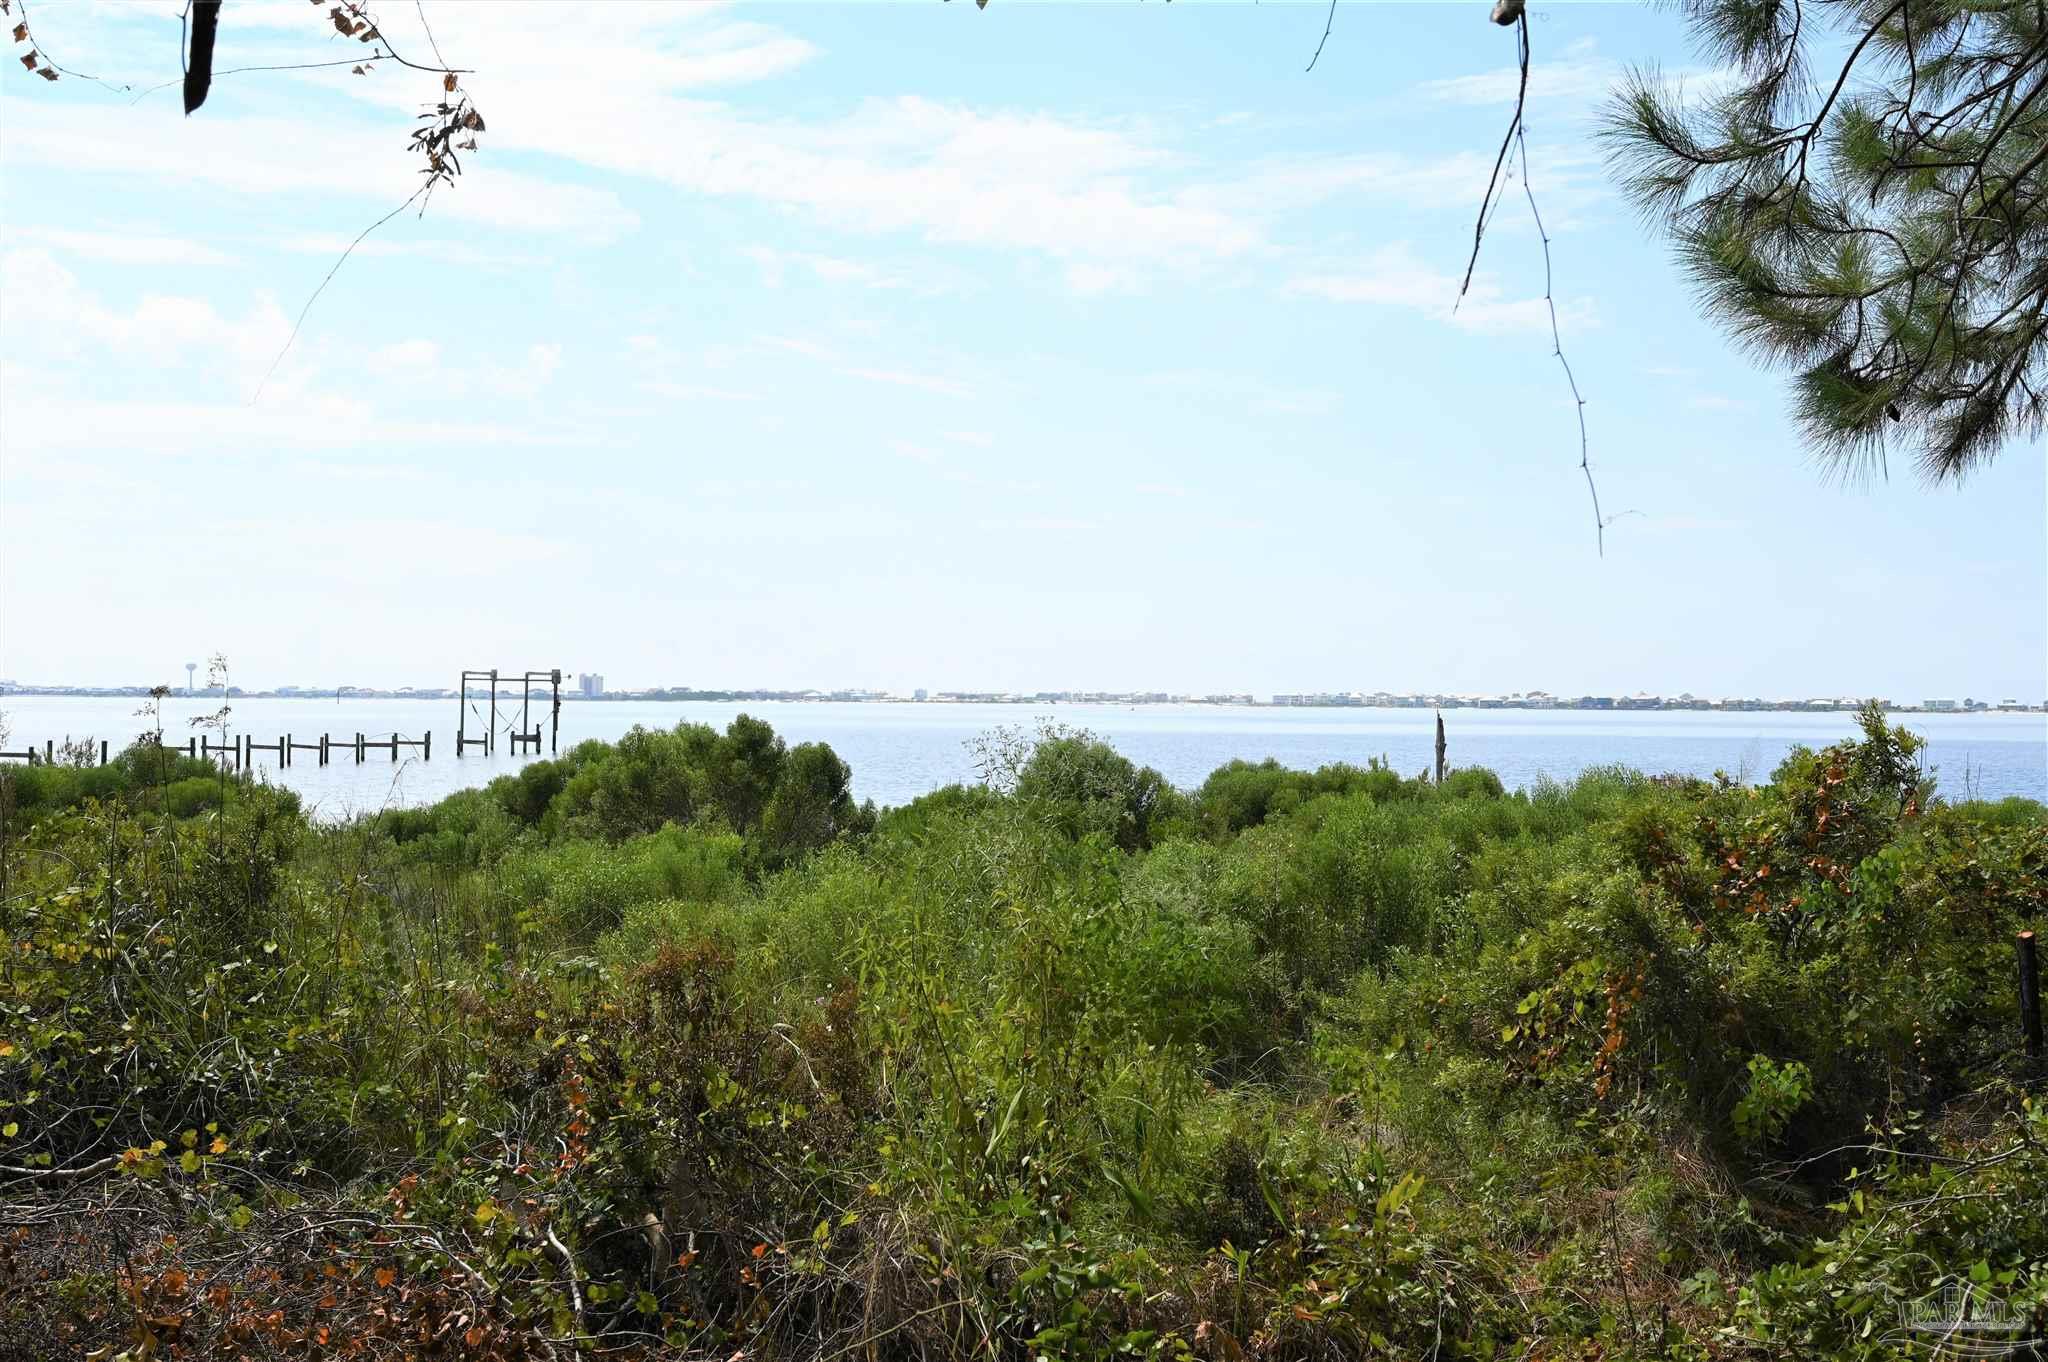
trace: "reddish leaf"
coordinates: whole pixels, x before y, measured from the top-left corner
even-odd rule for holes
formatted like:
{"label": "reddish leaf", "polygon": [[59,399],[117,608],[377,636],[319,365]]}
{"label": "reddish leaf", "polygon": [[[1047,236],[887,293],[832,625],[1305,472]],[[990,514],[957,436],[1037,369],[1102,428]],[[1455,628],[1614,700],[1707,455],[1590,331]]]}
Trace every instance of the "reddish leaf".
{"label": "reddish leaf", "polygon": [[452,71],[444,75],[443,85],[444,91],[453,93],[457,86],[457,77]]}

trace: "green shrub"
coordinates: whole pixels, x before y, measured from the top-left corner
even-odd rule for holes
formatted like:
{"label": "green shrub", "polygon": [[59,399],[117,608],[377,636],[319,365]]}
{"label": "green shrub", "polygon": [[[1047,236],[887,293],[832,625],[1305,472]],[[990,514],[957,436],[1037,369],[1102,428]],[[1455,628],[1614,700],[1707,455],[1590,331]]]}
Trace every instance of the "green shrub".
{"label": "green shrub", "polygon": [[[899,1355],[1500,1357],[1891,1356],[1898,1305],[1959,1280],[2038,1312],[2046,1294],[2041,1111],[2013,1047],[2012,932],[2048,916],[2048,812],[2026,802],[1944,804],[1930,796],[1910,742],[1869,717],[1857,741],[1794,755],[1759,788],[1602,769],[1509,795],[1478,769],[1430,786],[1373,764],[1302,772],[1234,762],[1188,797],[1089,737],[1058,730],[991,743],[986,778],[878,815],[852,803],[850,771],[823,745],[787,746],[754,720],[591,743],[430,807],[315,827],[285,792],[130,752],[108,771],[52,769],[0,838],[0,1162],[23,1221],[9,1260],[76,1266],[0,1304],[0,1330],[53,1318],[81,1328],[51,1355],[137,1347],[137,1319],[195,1355],[243,1351],[249,1327],[284,1349],[326,1329],[428,1340],[464,1310],[463,1347],[507,1356],[614,1350],[817,1358],[819,1344]],[[120,1234],[42,1230],[106,1211]]]}

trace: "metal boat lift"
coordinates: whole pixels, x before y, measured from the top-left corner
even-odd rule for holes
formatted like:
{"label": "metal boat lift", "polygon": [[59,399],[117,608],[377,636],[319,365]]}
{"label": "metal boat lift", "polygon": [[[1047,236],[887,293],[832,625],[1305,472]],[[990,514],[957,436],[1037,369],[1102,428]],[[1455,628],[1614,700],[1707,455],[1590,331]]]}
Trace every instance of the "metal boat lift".
{"label": "metal boat lift", "polygon": [[[498,728],[498,690],[502,677],[499,669],[463,670],[458,691],[458,725],[457,756],[462,756],[471,748],[479,749],[486,755],[495,754]],[[549,752],[557,751],[559,732],[561,668],[545,671],[530,670],[516,675],[521,684],[520,727],[510,735],[513,752],[538,751],[541,740],[540,726],[532,720],[531,701],[538,681],[549,685],[551,698],[549,714]],[[483,737],[471,739],[465,735],[470,686],[473,681],[488,684],[490,699],[489,721]],[[515,680],[513,673],[503,673],[502,680]]]}

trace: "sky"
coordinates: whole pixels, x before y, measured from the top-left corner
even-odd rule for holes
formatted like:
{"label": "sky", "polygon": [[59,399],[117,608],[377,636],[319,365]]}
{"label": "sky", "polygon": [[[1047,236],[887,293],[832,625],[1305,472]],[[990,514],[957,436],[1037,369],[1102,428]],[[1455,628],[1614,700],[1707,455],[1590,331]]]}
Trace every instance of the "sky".
{"label": "sky", "polygon": [[463,666],[603,672],[610,686],[1623,693],[2026,697],[2048,696],[2048,475],[2041,445],[2018,446],[1959,486],[1926,487],[1902,455],[1887,476],[1844,482],[1800,448],[1784,388],[1699,316],[1666,251],[1616,193],[1594,136],[1601,99],[1628,64],[1652,62],[1696,90],[1727,78],[1690,49],[1675,10],[1572,3],[1532,9],[1531,182],[1551,233],[1557,307],[1609,526],[1598,554],[1571,397],[1552,351],[1541,242],[1519,197],[1499,209],[1465,304],[1451,308],[1514,87],[1514,40],[1475,4],[1341,4],[1313,72],[1322,4],[685,4],[373,3],[373,16],[408,60],[455,65],[487,125],[458,182],[369,234],[292,326],[351,238],[408,198],[419,177],[406,140],[441,78],[394,66],[226,74],[227,68],[357,59],[318,3],[227,5],[209,102],[181,118],[178,5],[36,3],[34,41],[85,80],[0,71],[0,677],[24,683],[182,683],[184,663],[224,653],[239,685],[451,685]]}

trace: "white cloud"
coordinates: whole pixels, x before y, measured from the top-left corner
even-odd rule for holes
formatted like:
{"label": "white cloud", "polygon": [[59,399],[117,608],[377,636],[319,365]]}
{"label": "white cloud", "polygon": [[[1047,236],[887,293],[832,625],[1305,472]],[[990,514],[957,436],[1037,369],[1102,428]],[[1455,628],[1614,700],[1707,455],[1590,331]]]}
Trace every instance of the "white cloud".
{"label": "white cloud", "polygon": [[[1569,45],[1558,59],[1537,58],[1531,61],[1527,94],[1532,105],[1550,100],[1586,106],[1605,97],[1622,83],[1627,69],[1619,62],[1597,55],[1597,42],[1587,37]],[[1424,97],[1434,102],[1476,106],[1513,105],[1522,75],[1518,66],[1502,66],[1483,72],[1423,82],[1419,88]],[[1733,67],[1706,68],[1688,67],[1669,72],[1664,81],[1681,99],[1691,102],[1712,98],[1741,80],[1741,73]]]}
{"label": "white cloud", "polygon": [[1079,533],[1100,531],[1104,527],[1100,522],[1077,518],[1061,517],[1025,517],[1003,520],[986,520],[979,522],[977,528],[983,532],[1062,533]]}
{"label": "white cloud", "polygon": [[[425,337],[401,339],[339,365],[305,336],[254,397],[290,335],[290,319],[271,298],[260,297],[240,316],[225,314],[205,299],[147,295],[127,309],[107,306],[40,247],[0,256],[0,314],[8,317],[10,340],[48,367],[7,364],[4,442],[11,473],[70,459],[59,451],[84,450],[114,460],[187,456],[205,461],[314,449],[372,450],[413,443],[449,446],[554,444],[559,436],[529,425],[397,415],[383,409],[394,386],[415,388],[431,380],[440,396],[503,383],[445,373],[443,345]],[[147,378],[118,385],[122,400],[109,400],[101,376],[124,365]],[[526,357],[532,366],[552,347],[538,347]],[[355,364],[378,381],[358,382]]]}
{"label": "white cloud", "polygon": [[[1619,63],[1594,55],[1595,44],[1589,39],[1573,44],[1560,58],[1531,60],[1527,93],[1532,101],[1553,99],[1589,102],[1606,95],[1623,73]],[[1472,105],[1513,104],[1522,78],[1518,66],[1505,66],[1479,73],[1423,82],[1420,88],[1425,97],[1436,102]]]}
{"label": "white cloud", "polygon": [[1067,265],[1064,276],[1069,287],[1076,294],[1091,295],[1132,289],[1139,283],[1139,273],[1131,267],[1083,262]]}
{"label": "white cloud", "polygon": [[362,400],[319,394],[294,394],[273,399],[267,391],[263,403],[230,402],[106,401],[67,396],[11,407],[5,444],[11,463],[48,457],[65,450],[126,451],[149,460],[186,454],[210,462],[243,455],[268,457],[284,449],[332,449],[353,451],[402,444],[454,447],[544,446],[566,443],[565,436],[514,424],[387,417]]}
{"label": "white cloud", "polygon": [[371,372],[383,375],[429,371],[437,367],[440,359],[440,346],[434,341],[424,338],[411,338],[380,347],[369,355],[365,362]]}
{"label": "white cloud", "polygon": [[759,394],[754,392],[706,385],[682,383],[664,379],[653,379],[640,385],[642,390],[657,396],[676,401],[728,401],[741,402],[759,400]]}
{"label": "white cloud", "polygon": [[[1480,149],[1443,157],[1372,154],[1274,159],[1226,173],[1178,148],[1160,123],[907,96],[871,98],[823,116],[767,113],[705,97],[708,90],[772,78],[823,58],[809,42],[711,7],[609,2],[566,21],[555,7],[433,4],[427,13],[442,52],[476,73],[464,81],[490,124],[463,180],[437,195],[429,215],[600,240],[638,227],[638,217],[614,192],[500,167],[498,152],[531,152],[713,198],[743,199],[788,210],[834,231],[1037,254],[1058,261],[1067,288],[1081,295],[1136,288],[1163,275],[1186,275],[1276,250],[1276,233],[1303,210],[1340,196],[1367,196],[1424,208],[1469,205],[1492,162]],[[396,202],[413,172],[389,142],[392,120],[410,120],[424,96],[418,74],[388,67],[372,78],[317,71],[284,78],[336,90],[377,109],[375,119],[333,122],[310,152],[301,119],[217,117],[200,145],[155,109],[65,110],[13,120],[6,159],[30,164],[175,176],[252,194],[345,194]],[[824,283],[937,291],[968,285],[939,261],[889,268],[849,253],[762,247],[747,250],[772,283],[799,271]],[[237,7],[237,25],[258,30],[263,56],[307,59],[333,46],[297,7]],[[1560,226],[1595,182],[1593,156],[1536,148],[1536,171]],[[387,231],[364,248],[400,249],[405,237]],[[403,46],[417,46],[425,35],[393,31]],[[1439,97],[1466,98],[1452,82]]]}
{"label": "white cloud", "polygon": [[810,358],[828,361],[836,358],[835,352],[822,344],[800,337],[769,336],[761,338],[764,344]]}
{"label": "white cloud", "polygon": [[[467,269],[535,269],[545,267],[548,263],[542,256],[480,249],[463,242],[440,239],[371,236],[353,244],[351,258],[422,258],[440,261]],[[296,237],[276,243],[277,248],[293,253],[338,258],[352,247],[351,237],[337,233]]]}
{"label": "white cloud", "polygon": [[971,390],[958,382],[938,376],[905,370],[850,367],[840,371],[843,375],[865,381],[910,388],[952,397],[967,397],[972,395]]}
{"label": "white cloud", "polygon": [[66,255],[119,264],[157,265],[174,264],[222,265],[234,262],[230,255],[205,244],[155,233],[94,231],[34,226],[9,228],[0,237],[10,245],[41,245]]}
{"label": "white cloud", "polygon": [[798,271],[806,272],[821,282],[836,284],[851,284],[871,288],[888,289],[905,287],[907,281],[867,262],[808,252],[790,251],[757,245],[744,248],[741,253],[760,267],[764,282],[773,287],[781,287],[787,273]]}
{"label": "white cloud", "polygon": [[933,464],[940,462],[945,456],[939,452],[927,446],[910,441],[898,439],[890,442],[891,449],[898,455],[920,463]]}
{"label": "white cloud", "polygon": [[[464,80],[489,124],[481,166],[493,148],[534,151],[716,197],[745,198],[806,212],[842,231],[911,233],[927,240],[1036,251],[1063,258],[1202,262],[1227,258],[1257,245],[1256,226],[1205,205],[1178,186],[1178,158],[1135,124],[973,106],[912,96],[869,99],[827,120],[747,112],[702,96],[707,87],[778,75],[818,56],[812,45],[761,25],[732,23],[720,13],[689,6],[608,4],[580,11],[572,23],[550,6],[437,5],[430,12],[440,49],[476,74]],[[316,73],[304,77],[410,118],[422,96],[417,82],[388,71],[373,79]],[[499,172],[466,175],[452,200]]]}
{"label": "white cloud", "polygon": [[[8,135],[0,145],[0,162],[16,173],[33,168],[59,174],[114,173],[197,184],[255,196],[344,197],[396,208],[416,187],[418,171],[381,123],[342,123],[324,130],[315,150],[310,149],[305,121],[265,116],[212,119],[202,141],[165,116],[165,107],[57,105],[15,96],[6,101]],[[484,174],[472,163],[470,174],[434,193],[427,215],[533,232],[555,232],[601,241],[636,227],[639,221],[611,191],[558,182],[492,166]]]}
{"label": "white cloud", "polygon": [[8,317],[11,342],[42,356],[72,359],[99,348],[127,359],[144,358],[161,367],[205,355],[240,381],[252,382],[285,342],[290,324],[273,299],[262,298],[240,319],[224,316],[209,302],[188,296],[146,295],[128,312],[106,307],[45,249],[25,247],[0,257],[0,313]]}
{"label": "white cloud", "polygon": [[[1356,267],[1344,272],[1301,276],[1287,284],[1287,292],[1349,303],[1362,303],[1403,308],[1465,329],[1484,332],[1547,331],[1550,325],[1549,307],[1543,298],[1504,299],[1499,286],[1483,275],[1476,276],[1462,303],[1457,299],[1461,277],[1435,271],[1417,257],[1406,243],[1397,243],[1374,252]],[[1560,328],[1582,328],[1597,324],[1590,300],[1580,299],[1563,301],[1557,310]]]}

